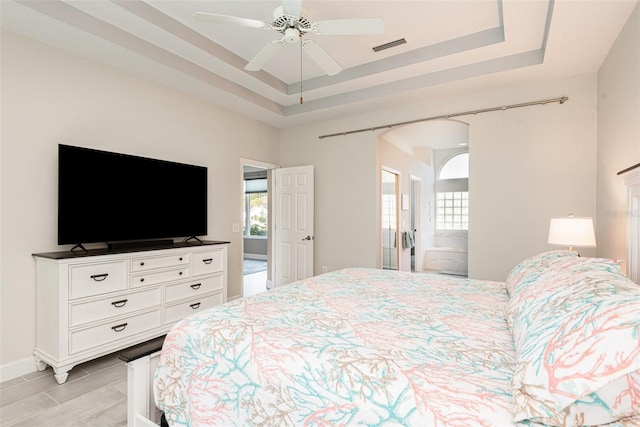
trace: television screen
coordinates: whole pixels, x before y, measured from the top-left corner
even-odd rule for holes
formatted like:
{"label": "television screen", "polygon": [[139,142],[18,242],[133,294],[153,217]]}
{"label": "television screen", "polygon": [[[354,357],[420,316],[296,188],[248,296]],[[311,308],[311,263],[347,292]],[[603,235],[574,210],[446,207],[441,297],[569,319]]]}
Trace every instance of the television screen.
{"label": "television screen", "polygon": [[73,244],[146,240],[199,236],[207,235],[207,167],[197,166],[59,144],[58,216],[58,244]]}

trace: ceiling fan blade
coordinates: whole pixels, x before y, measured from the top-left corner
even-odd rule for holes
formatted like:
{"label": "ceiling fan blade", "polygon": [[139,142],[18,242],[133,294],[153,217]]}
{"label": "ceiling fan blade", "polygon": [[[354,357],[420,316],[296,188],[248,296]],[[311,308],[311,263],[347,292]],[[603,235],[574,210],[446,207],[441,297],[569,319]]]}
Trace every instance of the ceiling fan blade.
{"label": "ceiling fan blade", "polygon": [[266,45],[244,68],[249,71],[258,71],[262,69],[275,55],[279,50],[282,47],[283,43],[279,41],[275,41]]}
{"label": "ceiling fan blade", "polygon": [[301,14],[302,10],[302,1],[300,0],[282,0],[282,7],[284,12],[289,15],[294,16],[298,16]]}
{"label": "ceiling fan blade", "polygon": [[331,76],[338,74],[343,70],[342,66],[323,49],[318,45],[308,40],[303,46],[304,50],[311,59],[327,74]]}
{"label": "ceiling fan blade", "polygon": [[212,23],[233,25],[252,28],[262,28],[267,29],[271,28],[271,24],[265,22],[242,17],[230,16],[216,14],[204,12],[196,12],[193,18],[198,21]]}
{"label": "ceiling fan blade", "polygon": [[316,25],[317,30],[315,32],[319,34],[340,35],[354,35],[377,34],[382,34],[384,31],[384,21],[380,18],[356,18],[352,19],[345,19],[318,21]]}

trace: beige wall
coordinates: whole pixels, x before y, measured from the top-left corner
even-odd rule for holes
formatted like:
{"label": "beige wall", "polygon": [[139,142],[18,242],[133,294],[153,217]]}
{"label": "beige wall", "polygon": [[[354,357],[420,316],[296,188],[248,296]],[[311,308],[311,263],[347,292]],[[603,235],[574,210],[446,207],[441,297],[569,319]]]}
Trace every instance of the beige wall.
{"label": "beige wall", "polygon": [[241,272],[240,233],[232,233],[232,223],[242,223],[242,201],[241,158],[251,158],[275,163],[278,155],[278,132],[271,127],[115,70],[8,33],[2,35],[1,198],[1,338],[0,361],[3,371],[28,365],[30,371],[34,369],[32,354],[35,343],[35,268],[31,253],[68,249],[57,245],[57,143],[65,143],[207,166],[209,175],[209,239],[231,241],[229,256],[229,297],[241,295]]}
{"label": "beige wall", "polygon": [[[280,163],[283,167],[311,164],[315,165],[315,229],[314,264],[315,274],[320,273],[325,265],[329,271],[351,266],[375,267],[378,237],[375,209],[376,191],[376,174],[375,135],[365,134],[319,140],[318,136],[326,133],[325,124],[314,124],[281,132]],[[349,125],[339,120],[334,122],[345,127]]]}
{"label": "beige wall", "polygon": [[[378,253],[377,212],[378,200],[376,144],[381,133],[367,132],[319,140],[319,135],[416,118],[416,111],[420,111],[422,117],[557,97],[565,95],[571,99],[563,105],[553,104],[468,116],[461,119],[470,124],[470,180],[469,276],[475,278],[503,280],[517,262],[535,253],[555,248],[546,243],[550,217],[568,215],[595,216],[596,124],[596,75],[590,74],[580,76],[461,95],[430,97],[421,102],[407,103],[392,110],[385,110],[327,121],[283,131],[281,141],[281,163],[288,166],[309,163],[316,163],[316,273],[321,265],[327,265],[330,270],[350,265],[375,266]],[[586,255],[596,254],[593,249],[581,251]]]}
{"label": "beige wall", "polygon": [[[469,276],[475,278],[504,280],[512,267],[524,258],[539,252],[557,248],[547,244],[549,218],[571,214],[595,217],[596,119],[596,76],[592,74],[538,84],[509,88],[494,92],[492,98],[496,104],[501,105],[532,100],[569,96],[569,101],[561,105],[557,103],[477,115],[469,118],[470,130],[470,167],[469,190],[470,195],[469,256]],[[580,252],[588,256],[595,254],[594,249],[585,249]]]}
{"label": "beige wall", "polygon": [[[626,188],[622,178],[617,176],[617,172],[640,162],[640,5],[638,5],[628,20],[598,72],[598,120],[597,143],[597,221],[596,229],[597,249],[598,256],[627,261],[626,242],[626,224],[628,212]],[[626,262],[622,265],[626,268]]]}

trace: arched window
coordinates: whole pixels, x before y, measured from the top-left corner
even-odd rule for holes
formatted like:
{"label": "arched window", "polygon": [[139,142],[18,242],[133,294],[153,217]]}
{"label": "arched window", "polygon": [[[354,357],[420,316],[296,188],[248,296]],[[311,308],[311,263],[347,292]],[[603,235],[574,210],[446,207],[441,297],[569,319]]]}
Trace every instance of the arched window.
{"label": "arched window", "polygon": [[469,177],[469,153],[467,152],[465,153],[457,154],[444,163],[439,172],[438,180],[456,179]]}
{"label": "arched window", "polygon": [[448,231],[453,230],[468,230],[468,217],[469,212],[468,201],[469,154],[470,153],[466,152],[455,155],[446,161],[440,169],[436,183],[436,230]]}

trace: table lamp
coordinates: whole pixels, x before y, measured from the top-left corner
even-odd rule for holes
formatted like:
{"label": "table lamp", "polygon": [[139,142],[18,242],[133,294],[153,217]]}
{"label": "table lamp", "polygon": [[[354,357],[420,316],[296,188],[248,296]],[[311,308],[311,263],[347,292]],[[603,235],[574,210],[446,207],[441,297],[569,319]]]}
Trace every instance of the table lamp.
{"label": "table lamp", "polygon": [[569,217],[555,218],[551,218],[548,239],[548,244],[567,246],[572,250],[574,246],[579,247],[596,247],[596,242],[592,218],[588,217],[575,217],[571,214]]}

